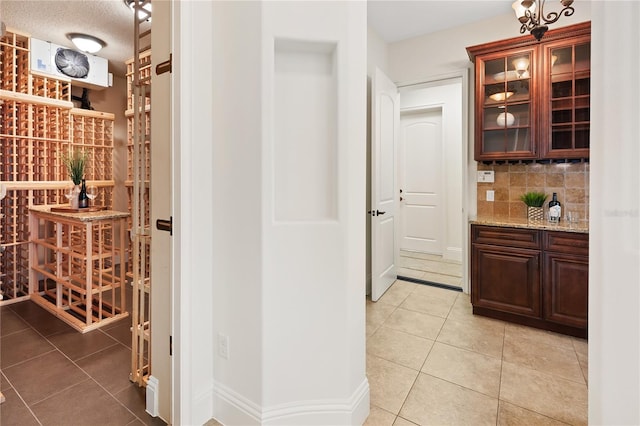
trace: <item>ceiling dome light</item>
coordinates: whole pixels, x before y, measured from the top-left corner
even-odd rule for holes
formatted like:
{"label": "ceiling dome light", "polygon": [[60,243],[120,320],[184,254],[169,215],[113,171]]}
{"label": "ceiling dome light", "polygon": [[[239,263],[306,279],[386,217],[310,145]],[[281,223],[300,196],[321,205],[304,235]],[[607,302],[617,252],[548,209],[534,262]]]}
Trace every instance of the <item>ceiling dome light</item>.
{"label": "ceiling dome light", "polygon": [[84,34],[78,33],[67,33],[67,38],[72,41],[75,46],[80,50],[84,52],[91,53],[95,53],[99,51],[107,44],[102,40],[96,37]]}
{"label": "ceiling dome light", "polygon": [[151,20],[152,5],[150,0],[123,0],[125,4],[133,11],[136,7],[136,3],[140,6],[137,14],[139,20],[144,21],[150,22]]}

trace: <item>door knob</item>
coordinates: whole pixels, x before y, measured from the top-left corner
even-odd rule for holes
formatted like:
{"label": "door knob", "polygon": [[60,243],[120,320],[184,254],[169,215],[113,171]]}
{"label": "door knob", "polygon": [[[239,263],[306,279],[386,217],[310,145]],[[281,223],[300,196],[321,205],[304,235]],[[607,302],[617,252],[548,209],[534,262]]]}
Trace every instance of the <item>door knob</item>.
{"label": "door knob", "polygon": [[387,212],[383,211],[376,210],[376,215],[383,215]]}

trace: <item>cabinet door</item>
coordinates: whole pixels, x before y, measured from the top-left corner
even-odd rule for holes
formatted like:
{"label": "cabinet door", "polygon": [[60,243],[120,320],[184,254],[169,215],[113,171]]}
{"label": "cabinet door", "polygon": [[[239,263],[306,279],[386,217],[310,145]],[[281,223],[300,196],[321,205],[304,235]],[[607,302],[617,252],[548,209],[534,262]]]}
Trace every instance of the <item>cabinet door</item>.
{"label": "cabinet door", "polygon": [[582,36],[545,44],[543,50],[543,63],[542,67],[543,83],[542,119],[540,136],[541,142],[541,157],[546,158],[588,158],[590,143],[589,137],[590,123],[590,36]]}
{"label": "cabinet door", "polygon": [[544,268],[545,272],[543,293],[544,319],[566,325],[583,328],[587,328],[588,308],[588,257],[561,253],[544,253]]}
{"label": "cabinet door", "polygon": [[472,263],[472,305],[537,318],[541,318],[540,269],[540,251],[499,247],[479,244],[473,244]]}
{"label": "cabinet door", "polygon": [[536,157],[534,120],[536,116],[536,103],[533,98],[535,93],[536,56],[538,51],[534,48],[509,50],[495,54],[489,54],[476,58],[476,160],[515,159],[530,159]]}

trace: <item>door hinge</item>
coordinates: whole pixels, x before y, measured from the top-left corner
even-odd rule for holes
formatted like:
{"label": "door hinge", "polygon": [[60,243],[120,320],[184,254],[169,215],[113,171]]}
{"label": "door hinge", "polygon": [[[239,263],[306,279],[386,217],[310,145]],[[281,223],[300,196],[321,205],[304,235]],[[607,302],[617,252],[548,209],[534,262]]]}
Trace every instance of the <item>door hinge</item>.
{"label": "door hinge", "polygon": [[170,54],[168,60],[157,64],[156,69],[156,74],[159,75],[163,74],[167,72],[171,73],[172,71],[172,54]]}
{"label": "door hinge", "polygon": [[170,334],[169,339],[169,355],[172,356],[172,337]]}
{"label": "door hinge", "polygon": [[156,222],[156,228],[159,230],[164,231],[168,231],[172,236],[172,215],[169,220],[163,219],[157,219]]}

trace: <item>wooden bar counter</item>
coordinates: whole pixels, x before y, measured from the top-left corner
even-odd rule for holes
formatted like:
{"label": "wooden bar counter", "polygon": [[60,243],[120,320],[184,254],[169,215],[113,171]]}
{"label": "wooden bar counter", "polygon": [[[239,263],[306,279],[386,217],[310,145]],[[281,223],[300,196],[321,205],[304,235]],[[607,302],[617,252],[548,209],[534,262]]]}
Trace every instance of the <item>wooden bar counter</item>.
{"label": "wooden bar counter", "polygon": [[125,268],[118,266],[118,262],[124,263],[126,220],[130,213],[93,208],[78,212],[64,207],[30,207],[29,224],[31,234],[29,254],[30,258],[29,292],[32,300],[82,333],[90,331],[127,316],[125,296]]}

